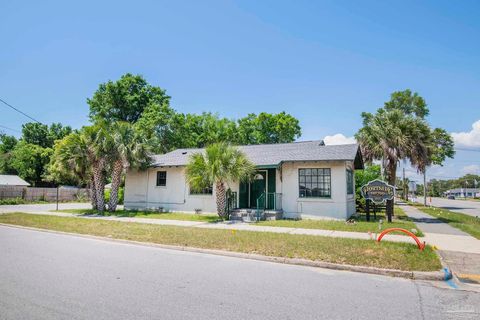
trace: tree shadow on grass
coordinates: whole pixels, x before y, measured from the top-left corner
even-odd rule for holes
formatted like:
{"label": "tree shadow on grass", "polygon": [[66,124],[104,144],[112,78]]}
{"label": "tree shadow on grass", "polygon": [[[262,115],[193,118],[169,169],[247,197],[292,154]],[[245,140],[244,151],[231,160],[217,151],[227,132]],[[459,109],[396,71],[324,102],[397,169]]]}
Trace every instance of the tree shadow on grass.
{"label": "tree shadow on grass", "polygon": [[449,210],[459,210],[472,209],[476,209],[476,207],[460,207],[448,206],[445,206],[441,207],[442,209]]}
{"label": "tree shadow on grass", "polygon": [[192,221],[202,222],[215,223],[222,221],[218,216],[214,216],[200,215],[185,213],[175,213],[178,215],[183,215],[181,214],[190,215],[193,219],[179,219],[175,217],[169,217],[169,215],[176,214],[169,212],[147,211],[125,210],[121,210],[113,212],[105,211],[102,213],[96,210],[91,210],[91,209],[79,214],[79,216],[90,217],[108,217],[131,218],[155,218],[167,220]]}
{"label": "tree shadow on grass", "polygon": [[424,217],[426,218],[408,218],[415,223],[420,223],[435,224],[439,224],[446,223],[439,218],[430,218]]}

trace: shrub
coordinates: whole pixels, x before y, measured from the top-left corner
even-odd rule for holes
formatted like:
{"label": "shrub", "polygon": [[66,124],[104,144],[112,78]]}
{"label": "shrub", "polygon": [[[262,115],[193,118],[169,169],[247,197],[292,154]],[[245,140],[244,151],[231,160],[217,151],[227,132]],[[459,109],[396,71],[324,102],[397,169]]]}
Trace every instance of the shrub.
{"label": "shrub", "polygon": [[0,199],[0,205],[13,205],[24,204],[27,202],[24,199],[20,198],[11,198],[7,199]]}
{"label": "shrub", "polygon": [[[124,202],[124,188],[122,187],[119,188],[118,197],[118,204],[123,204]],[[110,197],[111,189],[105,189],[104,193],[105,197],[105,202],[108,203],[110,199]]]}
{"label": "shrub", "polygon": [[118,203],[123,205],[124,203],[124,188],[122,187],[120,187],[118,197]]}

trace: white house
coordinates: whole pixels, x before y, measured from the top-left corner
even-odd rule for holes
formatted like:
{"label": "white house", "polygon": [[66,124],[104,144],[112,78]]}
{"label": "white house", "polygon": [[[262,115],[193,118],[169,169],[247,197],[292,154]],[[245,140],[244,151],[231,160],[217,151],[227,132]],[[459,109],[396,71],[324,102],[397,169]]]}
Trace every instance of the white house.
{"label": "white house", "polygon": [[[285,218],[327,218],[348,219],[355,211],[355,202],[354,169],[363,169],[362,155],[357,144],[324,146],[323,141],[306,141],[293,143],[238,146],[257,167],[257,173],[253,182],[229,182],[228,187],[232,192],[233,207],[243,209],[258,209],[282,212]],[[185,212],[216,212],[215,191],[208,187],[201,193],[193,193],[186,182],[185,168],[192,154],[205,151],[203,149],[179,149],[169,153],[155,156],[151,167],[146,170],[129,170],[126,175],[125,190],[125,209],[148,209]]]}

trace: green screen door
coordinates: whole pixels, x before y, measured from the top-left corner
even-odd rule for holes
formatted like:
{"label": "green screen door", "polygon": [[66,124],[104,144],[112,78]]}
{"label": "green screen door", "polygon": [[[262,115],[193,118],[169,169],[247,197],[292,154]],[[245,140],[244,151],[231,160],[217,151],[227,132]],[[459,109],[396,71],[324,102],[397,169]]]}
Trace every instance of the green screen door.
{"label": "green screen door", "polygon": [[255,179],[251,182],[250,193],[250,207],[252,208],[256,208],[257,206],[257,199],[262,195],[260,194],[265,193],[266,189],[266,172],[262,171],[260,171],[255,175]]}

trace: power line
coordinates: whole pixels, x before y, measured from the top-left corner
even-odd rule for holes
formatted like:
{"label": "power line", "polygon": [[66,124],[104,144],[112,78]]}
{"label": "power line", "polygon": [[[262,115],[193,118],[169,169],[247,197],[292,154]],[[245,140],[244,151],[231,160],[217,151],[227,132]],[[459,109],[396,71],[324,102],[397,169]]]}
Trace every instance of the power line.
{"label": "power line", "polygon": [[21,133],[21,131],[7,127],[7,126],[0,125],[0,128],[2,128],[13,131],[14,132]]}
{"label": "power line", "polygon": [[12,109],[16,111],[30,119],[36,122],[41,124],[41,122],[37,120],[25,113],[11,105],[0,98],[0,102],[4,103],[6,105]]}

